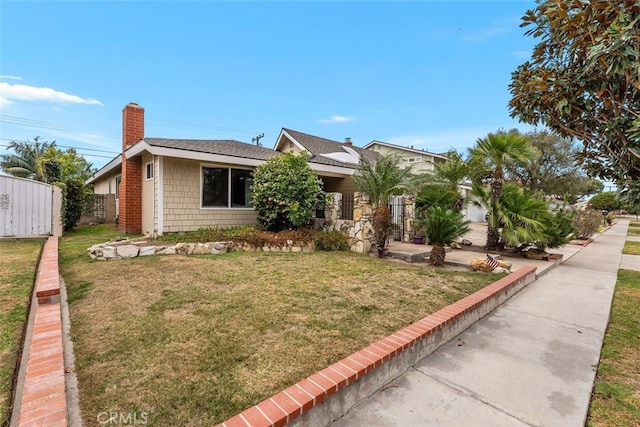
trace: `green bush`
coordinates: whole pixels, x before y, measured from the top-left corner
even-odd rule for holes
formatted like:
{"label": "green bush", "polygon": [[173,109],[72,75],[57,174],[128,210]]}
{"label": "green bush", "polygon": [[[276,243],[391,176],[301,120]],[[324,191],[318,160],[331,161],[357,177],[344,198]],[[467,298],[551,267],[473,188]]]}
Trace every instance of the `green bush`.
{"label": "green bush", "polygon": [[310,168],[307,162],[308,156],[304,153],[298,156],[289,153],[275,156],[255,169],[251,189],[252,203],[257,214],[257,220],[260,227],[266,230],[275,232],[288,229],[296,229],[308,225],[313,217],[321,199],[322,189],[322,183],[315,173]]}
{"label": "green bush", "polygon": [[591,209],[600,210],[600,211],[605,210],[612,211],[618,209],[622,206],[622,203],[614,192],[604,192],[596,195],[591,198],[588,203],[588,207]]}
{"label": "green bush", "polygon": [[537,247],[542,250],[549,248],[554,249],[562,246],[568,243],[575,234],[574,220],[577,216],[575,211],[566,210],[565,208],[559,208],[553,211],[553,215],[548,218],[544,224],[545,241],[535,243]]}
{"label": "green bush", "polygon": [[602,212],[591,209],[584,211],[577,215],[574,221],[574,227],[576,231],[577,238],[585,240],[588,239],[596,233],[601,225],[603,225],[603,217]]}
{"label": "green bush", "polygon": [[349,249],[348,240],[347,236],[337,231],[331,232],[321,232],[316,236],[315,243],[316,250],[333,251],[345,251]]}

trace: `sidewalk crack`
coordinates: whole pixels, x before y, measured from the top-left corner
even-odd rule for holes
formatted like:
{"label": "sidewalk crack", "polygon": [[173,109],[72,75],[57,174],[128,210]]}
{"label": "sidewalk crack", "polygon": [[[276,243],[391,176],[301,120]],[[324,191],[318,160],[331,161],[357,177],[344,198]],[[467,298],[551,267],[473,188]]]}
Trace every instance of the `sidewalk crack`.
{"label": "sidewalk crack", "polygon": [[488,406],[509,417],[519,421],[527,426],[536,427],[541,427],[539,426],[512,414],[503,409],[483,399],[476,393],[471,390],[461,386],[459,384],[455,384],[433,375],[414,366],[412,368],[421,374],[456,392],[456,393],[467,396],[487,406]]}

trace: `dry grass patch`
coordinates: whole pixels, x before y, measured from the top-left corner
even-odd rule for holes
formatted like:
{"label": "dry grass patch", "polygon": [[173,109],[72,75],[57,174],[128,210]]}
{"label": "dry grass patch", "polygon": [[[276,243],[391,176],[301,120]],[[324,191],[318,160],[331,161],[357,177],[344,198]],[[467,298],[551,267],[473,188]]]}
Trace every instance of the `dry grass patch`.
{"label": "dry grass patch", "polygon": [[634,255],[640,255],[640,242],[630,241],[626,241],[622,252],[623,254]]}
{"label": "dry grass patch", "polygon": [[8,412],[11,401],[11,391],[16,362],[20,350],[21,340],[26,323],[30,297],[32,291],[39,258],[44,242],[41,238],[31,240],[0,240],[0,425],[8,425],[8,419],[10,415]]}
{"label": "dry grass patch", "polygon": [[610,320],[605,337],[590,406],[587,426],[640,426],[640,322],[640,272],[625,270],[619,270],[613,301]]}
{"label": "dry grass patch", "polygon": [[234,253],[210,256],[158,256],[111,262],[97,262],[78,252],[96,241],[73,235],[61,239],[62,272],[68,288],[84,420],[93,422],[100,411],[147,412],[151,425],[211,425],[227,418],[363,347],[495,281],[497,276],[396,263],[346,252],[286,253]]}

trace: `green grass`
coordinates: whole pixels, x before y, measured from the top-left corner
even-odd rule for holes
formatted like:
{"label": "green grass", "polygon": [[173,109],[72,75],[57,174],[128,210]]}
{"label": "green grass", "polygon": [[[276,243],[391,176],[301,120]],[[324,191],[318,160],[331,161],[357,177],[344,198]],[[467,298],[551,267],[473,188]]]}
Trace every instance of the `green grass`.
{"label": "green grass", "polygon": [[91,244],[106,241],[116,232],[103,227],[93,234],[82,230],[64,237],[60,245],[62,271],[68,290],[83,419],[94,420],[101,411],[146,412],[151,425],[213,425],[251,406],[307,376],[375,341],[489,284],[497,276],[406,264],[347,252],[284,253],[251,252],[201,256],[155,256],[110,262],[89,260],[86,250]]}
{"label": "green grass", "polygon": [[630,236],[640,236],[640,222],[632,221],[629,225],[627,233]]}
{"label": "green grass", "polygon": [[622,254],[635,255],[640,255],[640,242],[628,241],[626,241],[623,250]]}
{"label": "green grass", "polygon": [[11,402],[11,391],[17,358],[20,350],[21,340],[26,323],[29,304],[39,258],[44,242],[41,238],[31,240],[0,240],[0,425],[8,425],[9,409]]}
{"label": "green grass", "polygon": [[619,270],[617,283],[613,301],[610,321],[605,337],[590,406],[588,420],[588,426],[640,426],[640,284],[640,272],[625,270]]}

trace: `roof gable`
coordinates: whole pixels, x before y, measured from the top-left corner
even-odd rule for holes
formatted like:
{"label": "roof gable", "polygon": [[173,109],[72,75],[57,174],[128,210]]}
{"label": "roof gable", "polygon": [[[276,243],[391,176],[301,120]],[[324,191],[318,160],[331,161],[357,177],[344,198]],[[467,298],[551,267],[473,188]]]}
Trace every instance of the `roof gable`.
{"label": "roof gable", "polygon": [[346,145],[340,142],[285,128],[283,128],[274,148],[275,150],[282,149],[282,145],[285,138],[289,140],[302,150],[308,152],[310,156],[309,162],[352,168],[358,164],[361,156],[370,161],[375,161],[379,154],[369,150],[354,146]]}

